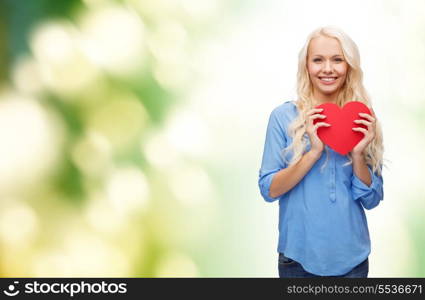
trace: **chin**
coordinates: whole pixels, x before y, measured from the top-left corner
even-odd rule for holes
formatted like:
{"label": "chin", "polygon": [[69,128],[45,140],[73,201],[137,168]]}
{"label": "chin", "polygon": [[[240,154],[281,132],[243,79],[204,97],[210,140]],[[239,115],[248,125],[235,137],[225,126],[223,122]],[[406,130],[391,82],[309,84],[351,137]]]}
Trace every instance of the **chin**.
{"label": "chin", "polygon": [[331,90],[320,90],[323,94],[330,95],[334,94],[339,90],[337,89],[333,89]]}

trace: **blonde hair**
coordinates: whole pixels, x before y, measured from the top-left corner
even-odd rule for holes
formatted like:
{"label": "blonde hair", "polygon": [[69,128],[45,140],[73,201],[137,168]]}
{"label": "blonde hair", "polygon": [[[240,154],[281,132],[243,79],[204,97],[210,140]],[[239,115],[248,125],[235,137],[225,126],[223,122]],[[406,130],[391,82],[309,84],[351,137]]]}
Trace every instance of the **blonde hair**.
{"label": "blonde hair", "polygon": [[[348,64],[348,67],[346,79],[337,96],[336,104],[341,107],[346,103],[350,101],[358,101],[363,103],[371,109],[371,103],[370,98],[362,83],[363,73],[360,67],[360,57],[358,49],[356,45],[348,35],[337,27],[321,27],[315,30],[308,36],[305,44],[299,53],[299,58],[297,78],[297,93],[298,97],[296,104],[299,112],[299,116],[292,123],[289,128],[289,133],[293,140],[292,144],[285,148],[283,152],[292,152],[292,157],[289,162],[290,165],[297,163],[304,154],[307,144],[307,137],[305,124],[306,114],[314,106],[313,99],[313,89],[307,68],[308,47],[312,39],[321,36],[333,38],[337,39],[341,46],[345,60]],[[382,170],[383,162],[383,141],[382,130],[378,120],[376,121],[376,134],[365,150],[365,155],[366,163],[372,167],[372,171],[380,175]],[[348,154],[349,161],[346,165],[352,163],[352,159],[350,154]]]}

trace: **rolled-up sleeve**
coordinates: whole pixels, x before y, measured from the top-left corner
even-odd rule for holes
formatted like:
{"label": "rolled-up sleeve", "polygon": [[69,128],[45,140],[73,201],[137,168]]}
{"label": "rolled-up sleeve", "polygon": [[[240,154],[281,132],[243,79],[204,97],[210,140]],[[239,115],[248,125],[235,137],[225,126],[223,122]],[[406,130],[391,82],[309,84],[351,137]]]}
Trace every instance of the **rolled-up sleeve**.
{"label": "rolled-up sleeve", "polygon": [[364,183],[356,176],[354,172],[352,178],[352,189],[353,199],[356,201],[360,201],[364,208],[369,210],[377,206],[382,199],[383,201],[383,180],[382,176],[379,176],[371,170],[370,166],[368,166],[369,173],[371,174],[371,184],[372,185],[368,186]]}
{"label": "rolled-up sleeve", "polygon": [[271,113],[268,124],[261,167],[259,171],[259,178],[258,183],[261,194],[265,201],[272,202],[279,199],[280,197],[274,198],[270,197],[270,188],[274,175],[279,171],[287,166],[283,159],[282,154],[283,149],[286,147],[286,133],[285,135],[283,120],[278,118],[278,113],[276,109]]}

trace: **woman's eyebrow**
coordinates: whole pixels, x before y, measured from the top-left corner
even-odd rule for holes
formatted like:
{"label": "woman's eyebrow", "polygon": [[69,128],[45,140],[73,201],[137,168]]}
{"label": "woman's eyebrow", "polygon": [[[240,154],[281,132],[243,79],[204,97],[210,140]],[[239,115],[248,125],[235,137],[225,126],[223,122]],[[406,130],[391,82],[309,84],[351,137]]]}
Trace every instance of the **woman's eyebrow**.
{"label": "woman's eyebrow", "polygon": [[[340,54],[336,54],[330,57],[336,57],[341,56],[342,57],[344,56]],[[319,54],[315,54],[312,56],[323,57],[325,57],[323,55]]]}

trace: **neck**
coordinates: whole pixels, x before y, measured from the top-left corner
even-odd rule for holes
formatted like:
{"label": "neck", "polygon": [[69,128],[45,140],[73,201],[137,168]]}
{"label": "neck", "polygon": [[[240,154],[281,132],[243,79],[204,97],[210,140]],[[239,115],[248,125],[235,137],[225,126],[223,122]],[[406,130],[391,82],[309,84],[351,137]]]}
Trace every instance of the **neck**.
{"label": "neck", "polygon": [[318,105],[325,103],[336,103],[337,98],[337,94],[329,95],[319,95],[319,96],[313,93],[312,95],[312,99],[315,106]]}

